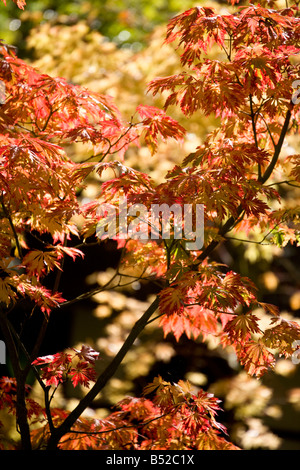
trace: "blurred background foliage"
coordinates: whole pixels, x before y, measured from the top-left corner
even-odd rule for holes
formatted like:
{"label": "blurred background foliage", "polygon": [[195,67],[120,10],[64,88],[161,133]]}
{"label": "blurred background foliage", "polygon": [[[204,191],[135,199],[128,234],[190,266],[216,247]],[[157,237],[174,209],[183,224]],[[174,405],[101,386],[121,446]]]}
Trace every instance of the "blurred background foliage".
{"label": "blurred background foliage", "polygon": [[[65,78],[69,81],[112,96],[125,118],[130,119],[138,103],[161,106],[164,100],[162,96],[153,97],[146,93],[147,83],[155,77],[174,74],[181,70],[177,52],[173,46],[162,46],[167,21],[176,13],[202,3],[189,0],[102,0],[78,1],[28,0],[25,10],[21,11],[11,2],[0,6],[0,37],[17,48],[19,57],[35,65],[44,73]],[[195,388],[200,387],[213,392],[223,400],[224,412],[219,417],[229,429],[231,440],[244,449],[300,449],[300,372],[298,366],[287,360],[280,360],[274,370],[261,380],[250,378],[239,368],[231,351],[218,348],[212,339],[204,344],[200,340],[192,341],[182,337],[178,344],[172,336],[165,337],[155,320],[146,328],[124,360],[117,373],[86,414],[99,417],[106,416],[116,402],[126,395],[140,395],[144,386],[158,374],[170,381],[189,380]],[[119,349],[135,322],[145,310],[156,291],[156,287],[138,278],[137,272],[127,271],[131,284],[96,294],[90,299],[74,304],[69,310],[53,314],[47,338],[40,354],[46,354],[83,343],[88,343],[100,352],[99,372],[103,369]],[[261,300],[277,304],[285,317],[300,316],[300,286],[299,249],[291,246],[284,247],[228,241],[214,253],[214,259],[226,263],[239,272],[253,279],[261,290]],[[211,118],[204,118],[199,112],[186,120],[178,110],[171,108],[172,116],[188,129],[186,141],[181,145],[161,142],[157,154],[152,157],[146,147],[128,149],[125,159],[126,164],[149,174],[158,183],[162,181],[166,172],[197,146],[219,122]],[[65,298],[72,298],[95,287],[104,285],[118,264],[120,253],[113,242],[84,248],[85,259],[78,262],[75,269],[67,260],[60,287]],[[70,410],[85,390],[76,391],[66,386],[56,397],[57,405]],[[92,156],[92,148],[75,143],[66,150],[75,161],[83,161]],[[86,203],[99,194],[99,179],[91,177],[80,197]],[[300,198],[296,189],[290,187],[284,194],[287,205]],[[290,139],[284,151],[297,153],[299,144],[297,135]],[[223,12],[232,8],[225,3],[204,2]],[[33,340],[39,322],[28,328],[28,341]],[[33,382],[33,395],[39,399],[38,389]],[[49,276],[49,285],[54,280]]]}
{"label": "blurred background foliage", "polygon": [[[11,43],[17,44],[20,50],[26,51],[26,38],[33,27],[45,23],[54,23],[68,25],[74,25],[81,21],[85,22],[91,30],[100,32],[104,36],[122,48],[128,48],[137,51],[147,44],[147,35],[153,32],[154,27],[165,23],[175,14],[182,10],[183,6],[181,0],[138,0],[98,0],[68,1],[61,2],[53,0],[41,0],[33,1],[29,0],[23,13],[11,2],[7,2],[7,7],[1,7],[0,19],[1,23],[1,37]],[[196,3],[191,0],[184,0],[184,9],[188,9]]]}

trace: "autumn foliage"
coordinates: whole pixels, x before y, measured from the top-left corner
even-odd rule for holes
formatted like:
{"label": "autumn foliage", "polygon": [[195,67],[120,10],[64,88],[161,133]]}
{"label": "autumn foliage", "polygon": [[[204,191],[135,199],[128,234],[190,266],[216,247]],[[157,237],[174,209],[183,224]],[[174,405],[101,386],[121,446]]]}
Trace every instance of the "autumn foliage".
{"label": "autumn foliage", "polygon": [[[278,9],[264,1],[261,5],[233,6],[234,14],[218,14],[210,7],[193,8],[174,17],[167,26],[165,43],[178,47],[182,72],[175,75],[155,78],[148,86],[148,92],[165,97],[164,109],[140,104],[129,122],[125,120],[112,98],[42,73],[20,59],[9,45],[1,44],[0,77],[5,86],[5,99],[0,108],[0,206],[1,222],[0,245],[0,327],[14,371],[14,378],[1,377],[0,407],[15,415],[21,443],[10,443],[4,436],[0,442],[1,448],[48,449],[211,449],[226,450],[238,448],[229,439],[223,425],[218,422],[219,400],[201,389],[194,391],[187,382],[169,383],[158,377],[146,387],[142,398],[125,397],[108,418],[95,420],[80,416],[112,376],[137,337],[156,313],[165,336],[172,333],[178,341],[183,334],[192,340],[214,337],[222,347],[233,349],[240,364],[250,376],[260,377],[273,367],[278,356],[291,357],[295,350],[294,342],[300,339],[300,323],[281,317],[278,307],[261,301],[256,287],[251,280],[212,260],[210,255],[228,236],[252,239],[254,233],[259,233],[259,238],[281,246],[299,242],[299,207],[286,207],[280,189],[284,185],[300,186],[300,160],[297,154],[286,154],[283,144],[287,136],[299,131],[299,110],[294,83],[299,77],[300,25],[297,6]],[[56,282],[52,290],[45,286],[45,277],[51,272],[62,273],[66,256],[76,264],[78,258],[84,258],[84,251],[69,243],[74,237],[86,244],[97,241],[96,229],[102,218],[98,210],[104,202],[116,207],[125,195],[129,204],[142,203],[149,208],[154,204],[203,204],[205,241],[201,251],[187,251],[184,239],[176,239],[172,228],[169,240],[150,240],[146,242],[115,236],[122,253],[121,267],[138,266],[143,278],[159,282],[160,290],[155,300],[140,317],[114,359],[98,377],[95,371],[95,363],[102,355],[87,345],[40,358],[39,351],[51,313],[75,299],[64,299]],[[148,175],[126,166],[126,151],[144,144],[154,155],[161,140],[175,139],[179,145],[185,137],[185,128],[168,114],[176,106],[188,118],[196,113],[217,117],[219,125],[206,138],[203,143],[166,174],[163,182],[157,183]],[[33,351],[27,350],[11,320],[16,305],[25,299],[29,302],[29,315],[38,308],[43,314],[44,320]],[[66,382],[90,389],[71,413],[51,406],[56,389]],[[99,197],[84,205],[79,204],[78,193],[91,173],[99,180]],[[76,143],[91,144],[93,157],[76,163],[67,155],[67,146]],[[32,371],[44,394],[44,407],[31,399],[26,379]],[[39,242],[40,249],[29,247],[26,236],[30,232]],[[269,322],[262,325],[256,313],[258,307],[268,316]],[[102,181],[101,177],[105,170],[111,170],[115,177]],[[26,359],[26,365],[20,362],[19,351]],[[24,2],[18,1],[18,6],[24,9]]]}

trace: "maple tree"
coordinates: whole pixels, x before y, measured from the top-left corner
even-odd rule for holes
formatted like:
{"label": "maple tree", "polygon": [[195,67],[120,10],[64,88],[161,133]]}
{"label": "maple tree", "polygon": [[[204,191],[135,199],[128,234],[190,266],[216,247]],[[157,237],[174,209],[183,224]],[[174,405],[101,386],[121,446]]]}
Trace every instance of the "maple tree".
{"label": "maple tree", "polygon": [[[255,232],[273,244],[299,243],[299,206],[286,207],[279,189],[285,184],[299,187],[300,171],[299,154],[285,154],[283,145],[287,136],[298,131],[299,107],[295,83],[299,77],[299,64],[295,58],[299,51],[300,22],[297,5],[280,9],[272,1],[243,7],[230,14],[218,14],[210,7],[196,7],[175,16],[167,26],[166,44],[175,43],[180,51],[181,73],[152,80],[147,88],[154,96],[160,93],[165,97],[164,109],[139,104],[131,120],[125,120],[112,98],[43,73],[21,60],[10,46],[1,43],[1,79],[5,86],[5,99],[0,108],[0,152],[1,204],[0,326],[13,368],[14,378],[1,377],[0,408],[15,414],[22,449],[63,449],[236,449],[227,439],[225,427],[216,420],[220,400],[200,389],[195,391],[184,381],[174,384],[157,377],[144,390],[144,398],[124,398],[111,415],[101,420],[82,417],[83,413],[109,381],[141,332],[156,316],[165,335],[172,333],[178,341],[183,334],[192,339],[214,337],[223,348],[231,347],[241,365],[250,376],[260,377],[275,365],[276,356],[290,357],[295,351],[294,342],[300,339],[300,323],[281,317],[278,307],[261,301],[255,285],[250,279],[211,259],[213,251],[230,236],[252,237]],[[114,234],[123,256],[116,273],[98,292],[126,279],[126,267],[135,266],[142,274],[137,278],[158,282],[160,292],[135,324],[119,351],[101,374],[97,375],[94,363],[102,356],[87,345],[45,356],[38,355],[52,312],[95,293],[91,291],[74,299],[64,299],[59,290],[59,280],[66,256],[75,261],[85,253],[70,243],[74,236],[83,241],[81,245],[98,242],[97,229],[104,217],[99,211],[105,202],[118,209],[124,195],[129,205],[141,203],[149,210],[153,204],[204,205],[204,246],[195,252],[186,249],[186,239],[175,238],[175,225],[171,227],[169,240],[141,240]],[[149,175],[126,166],[126,152],[133,147],[145,144],[154,155],[161,139],[184,140],[185,128],[166,113],[171,106],[177,106],[187,119],[198,112],[219,118],[219,124],[194,151],[186,156],[157,184]],[[43,315],[43,322],[33,349],[28,350],[19,331],[13,325],[14,307],[24,300],[28,302],[28,316],[39,308]],[[68,381],[76,388],[81,385],[90,388],[71,412],[51,407],[56,390]],[[79,204],[78,193],[91,173],[99,179],[99,195],[93,202]],[[94,157],[74,163],[65,150],[69,143],[90,143]],[[26,377],[33,373],[44,395],[44,406],[31,398]],[[31,249],[25,236],[29,233],[39,241],[40,248]],[[51,272],[57,272],[53,288],[46,287],[45,278]],[[261,324],[256,309],[262,309],[269,318],[268,324]],[[18,444],[2,438],[1,448],[18,448]],[[113,171],[114,178],[100,179],[105,171]],[[209,58],[210,50],[217,50],[217,58]],[[17,1],[18,8],[24,8],[25,2]],[[20,350],[26,361],[21,362]]]}

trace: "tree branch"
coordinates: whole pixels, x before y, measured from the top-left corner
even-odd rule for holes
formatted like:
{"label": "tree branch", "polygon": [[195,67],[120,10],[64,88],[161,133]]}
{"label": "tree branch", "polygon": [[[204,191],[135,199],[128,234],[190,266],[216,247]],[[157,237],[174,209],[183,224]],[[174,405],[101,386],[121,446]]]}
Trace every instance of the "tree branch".
{"label": "tree branch", "polygon": [[[259,148],[258,143],[256,127],[255,118],[255,114],[253,110],[253,103],[252,96],[250,93],[249,97],[250,105],[251,118],[253,134],[256,148],[258,149]],[[261,175],[261,167],[259,162],[258,164],[258,176],[260,179]]]}
{"label": "tree branch", "polygon": [[7,319],[7,315],[1,310],[0,315],[0,325],[9,353],[16,381],[17,388],[16,393],[17,397],[16,404],[16,419],[17,429],[20,433],[21,437],[21,444],[22,450],[31,450],[31,442],[29,425],[27,417],[26,396],[26,391],[25,386],[26,380],[26,376],[23,372],[20,365],[18,353],[14,339]]}
{"label": "tree branch", "polygon": [[23,258],[22,254],[22,250],[15,227],[12,220],[11,216],[4,203],[4,199],[3,192],[1,189],[0,194],[0,200],[3,211],[5,216],[8,220],[14,237],[18,252],[18,256],[22,259]]}
{"label": "tree branch", "polygon": [[260,177],[259,176],[258,181],[263,184],[268,180],[272,173],[278,160],[282,147],[288,128],[291,117],[291,111],[294,105],[292,101],[290,101],[290,106],[287,112],[283,126],[281,132],[278,142],[275,147],[275,149],[272,160],[271,161],[264,174]]}
{"label": "tree branch", "polygon": [[159,297],[157,296],[156,298],[141,317],[135,324],[121,348],[109,365],[105,369],[89,392],[85,395],[79,403],[73,410],[66,419],[52,434],[49,440],[47,448],[49,450],[53,450],[57,448],[57,445],[61,437],[69,431],[75,422],[83,412],[92,402],[114,374],[125,356],[130,349],[136,339],[145,327],[148,321],[157,309],[159,305]]}

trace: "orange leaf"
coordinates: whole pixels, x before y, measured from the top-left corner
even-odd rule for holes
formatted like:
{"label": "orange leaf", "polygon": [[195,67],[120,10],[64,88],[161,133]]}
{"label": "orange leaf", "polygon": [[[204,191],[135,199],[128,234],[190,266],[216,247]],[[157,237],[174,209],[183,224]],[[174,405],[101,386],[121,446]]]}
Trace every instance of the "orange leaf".
{"label": "orange leaf", "polygon": [[269,367],[273,368],[275,364],[275,360],[274,356],[267,348],[260,339],[258,342],[249,341],[244,345],[242,347],[238,346],[237,347],[238,356],[242,365],[244,365],[246,371],[251,375],[255,375],[260,378],[268,369]]}

